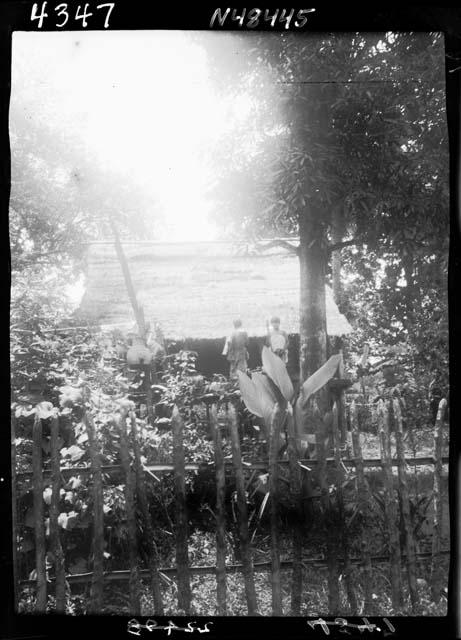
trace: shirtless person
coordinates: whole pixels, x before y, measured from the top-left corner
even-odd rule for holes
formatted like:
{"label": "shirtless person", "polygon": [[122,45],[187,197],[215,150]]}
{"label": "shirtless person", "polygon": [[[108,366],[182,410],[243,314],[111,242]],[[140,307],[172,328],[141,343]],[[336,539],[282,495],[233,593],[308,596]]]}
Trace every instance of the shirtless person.
{"label": "shirtless person", "polygon": [[248,343],[248,334],[242,327],[242,323],[240,319],[237,319],[233,321],[234,329],[230,336],[226,340],[222,355],[226,356],[230,364],[230,371],[229,376],[231,380],[237,378],[237,369],[245,373],[247,369],[248,353],[247,349]]}

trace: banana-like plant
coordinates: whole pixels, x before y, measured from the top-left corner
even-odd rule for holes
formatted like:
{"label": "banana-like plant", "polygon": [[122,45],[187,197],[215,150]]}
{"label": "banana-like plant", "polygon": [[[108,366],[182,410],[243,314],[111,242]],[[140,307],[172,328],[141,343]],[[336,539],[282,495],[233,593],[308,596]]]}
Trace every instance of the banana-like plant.
{"label": "banana-like plant", "polygon": [[269,440],[272,430],[272,422],[276,403],[280,408],[285,422],[287,418],[293,418],[298,448],[304,449],[310,443],[315,443],[315,434],[303,433],[303,428],[308,400],[319,390],[336,374],[341,361],[342,354],[332,355],[328,361],[303,383],[297,396],[295,392],[284,362],[265,345],[262,351],[262,358],[263,372],[254,372],[250,377],[241,371],[237,371],[242,400],[249,411],[264,420],[265,436]]}

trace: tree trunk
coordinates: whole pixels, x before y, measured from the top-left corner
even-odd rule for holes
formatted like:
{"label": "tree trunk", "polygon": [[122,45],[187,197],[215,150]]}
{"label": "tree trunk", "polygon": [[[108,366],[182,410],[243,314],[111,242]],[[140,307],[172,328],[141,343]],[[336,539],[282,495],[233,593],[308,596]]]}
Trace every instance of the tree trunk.
{"label": "tree trunk", "polygon": [[[332,270],[332,279],[333,295],[335,303],[340,306],[342,302],[342,294],[341,271],[342,262],[341,257],[341,249],[332,252],[332,262],[331,266]],[[338,205],[333,211],[332,222],[332,242],[335,244],[342,242],[345,230],[344,217],[342,206]]]}
{"label": "tree trunk", "polygon": [[[326,362],[327,358],[325,283],[326,253],[323,247],[319,245],[319,239],[310,237],[309,228],[313,226],[301,218],[300,223],[300,245],[299,249],[300,271],[300,370],[301,382],[303,382]],[[314,241],[313,245],[309,245]]]}
{"label": "tree trunk", "polygon": [[128,263],[122,246],[117,228],[112,218],[109,219],[114,236],[114,243],[116,252],[120,263],[126,286],[138,328],[140,337],[145,338],[146,334],[146,327],[143,309],[138,302]]}
{"label": "tree trunk", "polygon": [[[325,303],[325,276],[328,257],[327,252],[327,232],[331,217],[328,193],[322,193],[318,184],[307,176],[304,188],[307,205],[299,216],[299,232],[300,240],[299,249],[300,271],[300,366],[301,384],[327,360],[326,308]],[[321,84],[311,84],[306,87],[308,110],[307,114],[301,110],[293,131],[298,145],[301,139],[307,153],[311,153],[314,145],[322,149],[316,160],[317,172],[327,171],[328,148],[332,126],[330,106],[334,98],[334,87]],[[308,127],[306,129],[306,115]]]}
{"label": "tree trunk", "polygon": [[[299,249],[300,269],[300,385],[321,367],[327,361],[326,305],[325,296],[325,279],[326,253],[318,241],[312,244],[312,235],[309,241],[308,228],[313,226],[300,220],[300,245]],[[319,416],[324,416],[329,409],[330,401],[328,389],[324,387],[315,393]],[[316,421],[309,410],[305,415],[304,421],[300,428],[303,433],[311,433],[317,430]]]}
{"label": "tree trunk", "polygon": [[408,330],[410,330],[412,326],[414,313],[415,295],[414,263],[414,257],[411,250],[407,250],[407,252],[402,260],[404,275],[406,282],[406,286],[404,290],[406,313],[405,325]]}

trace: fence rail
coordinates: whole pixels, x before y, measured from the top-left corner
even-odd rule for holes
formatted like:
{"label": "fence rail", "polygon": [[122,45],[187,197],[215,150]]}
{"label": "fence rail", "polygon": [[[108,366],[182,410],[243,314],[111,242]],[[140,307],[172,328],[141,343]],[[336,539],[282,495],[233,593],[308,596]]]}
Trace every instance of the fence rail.
{"label": "fence rail", "polygon": [[[238,573],[242,574],[249,616],[259,613],[254,574],[264,572],[270,574],[273,615],[285,615],[282,606],[281,572],[291,571],[291,615],[299,615],[303,596],[303,569],[314,567],[327,570],[329,604],[332,614],[341,614],[340,593],[343,584],[350,615],[359,613],[357,586],[351,572],[353,566],[362,568],[361,580],[365,604],[362,614],[373,615],[372,565],[388,563],[393,605],[398,611],[403,601],[403,586],[408,583],[412,612],[418,612],[419,596],[416,576],[419,561],[430,560],[434,583],[432,593],[435,602],[439,596],[442,579],[439,560],[450,552],[442,547],[443,503],[441,478],[449,457],[442,457],[442,419],[440,410],[434,437],[434,455],[404,457],[400,408],[391,401],[380,401],[378,411],[380,458],[363,458],[356,407],[353,402],[346,417],[346,404],[332,399],[332,420],[325,434],[317,433],[317,458],[300,458],[290,414],[287,418],[288,459],[278,459],[279,433],[282,423],[279,409],[274,410],[268,459],[246,462],[242,459],[237,411],[231,402],[225,405],[226,441],[232,452],[228,459],[223,456],[222,420],[218,421],[216,404],[206,407],[208,431],[212,436],[214,459],[206,463],[186,463],[182,432],[183,422],[178,410],[173,411],[173,464],[142,464],[138,429],[134,413],[122,412],[117,420],[116,431],[120,440],[121,465],[103,465],[97,429],[90,414],[86,412],[83,417],[89,438],[90,466],[60,467],[58,445],[59,419],[53,422],[49,468],[44,468],[41,419],[36,415],[33,432],[33,469],[14,474],[14,487],[19,479],[32,478],[36,577],[17,581],[17,585],[32,585],[36,592],[36,611],[45,612],[49,590],[56,594],[56,610],[65,611],[66,585],[90,583],[90,612],[100,612],[104,603],[104,584],[119,580],[128,582],[131,614],[140,613],[141,579],[150,579],[154,614],[163,615],[162,577],[173,576],[177,583],[178,610],[189,613],[192,599],[191,577],[199,575],[215,576],[217,610],[221,616],[227,613],[227,575]],[[92,571],[66,575],[64,568],[66,554],[58,521],[58,501],[64,477],[90,474],[89,488],[93,498],[93,524],[89,566]],[[214,566],[191,566],[189,555],[189,526],[185,477],[187,472],[199,472],[214,470],[216,487],[216,561]],[[104,572],[104,552],[107,535],[103,499],[104,487],[116,482],[123,485],[127,526],[130,536],[128,551],[129,569]],[[174,515],[172,524],[176,553],[176,567],[161,568],[156,541],[157,531],[149,507],[146,485],[152,476],[159,483],[165,473],[173,473]],[[417,552],[413,535],[410,492],[407,480],[408,467],[434,466],[432,498],[434,533],[431,552]],[[268,473],[268,492],[265,497],[269,514],[270,561],[254,561],[253,540],[250,536],[247,500],[247,479],[260,470]],[[384,485],[382,510],[389,554],[372,556],[367,524],[371,515],[369,489],[364,469],[380,469]],[[288,487],[298,521],[293,528],[291,559],[280,558],[281,466],[289,471]],[[242,563],[226,564],[227,543],[225,498],[226,477],[231,477],[235,485],[237,534]],[[346,511],[346,469],[356,468],[357,484],[351,490],[363,521],[359,555],[351,556],[351,534]],[[326,543],[324,558],[303,558],[310,530],[309,517],[313,497],[319,497],[320,523]],[[45,533],[44,487],[51,484],[50,537]],[[142,570],[135,538],[141,527],[146,543]],[[47,553],[50,549],[55,558],[55,575],[47,576]],[[351,426],[353,451],[343,432],[346,424]],[[320,494],[311,493],[310,478],[315,475]],[[394,429],[397,449],[392,451],[389,434]],[[406,583],[403,574],[404,566],[408,570]],[[110,476],[116,473],[123,477],[115,479]]]}
{"label": "fence rail", "polygon": [[[130,579],[130,570],[117,570],[104,573],[104,579],[108,581],[126,581]],[[77,584],[90,582],[92,578],[92,572],[88,572],[81,574],[70,574],[65,577],[69,584]],[[192,566],[188,568],[191,575],[216,575],[216,568],[213,566]],[[327,568],[327,560],[314,558],[302,559],[301,566],[306,569],[310,566],[321,568]],[[271,570],[271,561],[262,561],[253,563],[253,569],[255,573],[263,573]],[[225,570],[227,574],[235,574],[243,571],[243,565],[238,563],[236,564],[225,565]],[[178,570],[174,567],[158,568],[159,575],[163,574],[171,576],[176,576]],[[376,564],[389,562],[389,555],[383,555],[381,556],[371,556],[371,561]],[[420,561],[432,559],[432,552],[417,552],[416,556]],[[290,570],[293,566],[293,560],[280,560],[280,566],[282,570]],[[349,558],[349,562],[354,565],[363,565],[363,560],[359,557]],[[36,585],[36,580],[30,579],[20,580],[20,585]],[[145,578],[151,577],[148,569],[143,569],[139,571],[140,577]],[[449,550],[443,550],[438,553],[443,556],[451,555]],[[54,578],[50,578],[51,583],[55,582]],[[406,560],[406,556],[402,554],[402,559]],[[343,563],[343,559],[339,558],[339,562]]]}
{"label": "fence rail", "polygon": [[[449,464],[449,456],[443,456],[438,460],[433,456],[420,456],[418,457],[405,457],[405,464],[409,466],[425,466],[436,465],[441,462],[443,466]],[[173,473],[175,469],[173,464],[149,464],[143,465],[143,469],[148,472],[155,473]],[[60,472],[65,475],[82,474],[91,474],[93,469],[89,466],[81,467],[60,467]],[[244,469],[252,471],[264,470],[268,468],[268,462],[262,460],[250,462],[241,461]],[[184,466],[185,471],[203,471],[214,467],[215,463],[211,461],[206,463],[186,463]],[[381,468],[382,462],[380,458],[365,458],[361,462],[364,467],[373,468],[371,467]],[[104,473],[110,473],[123,472],[123,465],[101,465],[101,471]],[[298,460],[298,464],[309,467],[318,465],[318,460],[306,458],[302,458]],[[341,462],[347,467],[357,467],[357,458],[352,458],[348,459],[342,458]],[[16,478],[28,477],[32,477],[33,471],[21,471],[16,474]],[[289,460],[283,459],[279,459],[276,463],[283,466],[289,465]],[[332,466],[335,465],[335,458],[326,458],[325,463]],[[391,458],[391,466],[398,467],[400,463],[396,458]],[[52,469],[43,469],[43,476],[46,477],[52,474]],[[224,460],[224,466],[230,469],[233,465],[231,460]]]}

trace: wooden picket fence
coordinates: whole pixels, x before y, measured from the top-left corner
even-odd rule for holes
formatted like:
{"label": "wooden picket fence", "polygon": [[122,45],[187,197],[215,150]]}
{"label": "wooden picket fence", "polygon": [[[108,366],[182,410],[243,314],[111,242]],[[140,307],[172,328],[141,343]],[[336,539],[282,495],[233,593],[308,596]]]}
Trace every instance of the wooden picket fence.
{"label": "wooden picket fence", "polygon": [[[444,505],[441,487],[447,458],[442,457],[443,416],[447,401],[441,402],[435,427],[433,456],[411,458],[405,456],[401,409],[398,400],[380,400],[377,406],[380,458],[364,459],[356,404],[347,405],[335,401],[328,442],[318,434],[316,459],[300,459],[292,421],[287,422],[288,458],[279,460],[281,420],[274,416],[268,460],[242,463],[237,409],[232,403],[206,405],[207,424],[213,437],[216,492],[216,566],[190,567],[188,548],[188,518],[186,502],[186,474],[211,465],[186,464],[183,440],[183,421],[176,407],[172,414],[173,464],[143,465],[140,452],[139,424],[133,412],[122,412],[118,419],[121,465],[102,466],[100,447],[91,413],[85,412],[83,419],[87,431],[90,460],[89,467],[60,468],[59,417],[51,418],[50,466],[44,472],[42,456],[42,423],[37,414],[33,428],[33,504],[36,578],[19,581],[16,568],[16,589],[21,582],[35,585],[37,612],[45,612],[50,588],[55,598],[56,612],[65,612],[66,599],[73,584],[90,582],[89,613],[100,613],[104,604],[104,585],[115,580],[128,580],[131,615],[141,615],[141,580],[149,579],[154,611],[150,614],[162,615],[164,611],[160,574],[176,577],[178,613],[191,614],[191,575],[216,574],[216,613],[221,616],[227,615],[227,575],[240,571],[243,578],[248,615],[258,615],[258,596],[255,584],[255,572],[270,572],[273,616],[300,615],[303,598],[303,568],[326,566],[330,615],[340,614],[340,581],[344,580],[350,616],[359,614],[358,596],[351,569],[358,565],[362,567],[363,613],[373,616],[375,609],[372,586],[373,565],[380,562],[388,563],[393,607],[397,612],[403,605],[403,568],[406,567],[406,582],[413,612],[418,613],[417,561],[422,558],[431,560],[431,581],[433,600],[438,601],[444,577],[441,573],[441,557],[448,552],[442,548],[442,521]],[[75,473],[89,478],[93,505],[92,572],[67,576],[65,569],[65,553],[61,543],[59,516],[60,490],[66,477]],[[389,555],[375,558],[364,526],[359,557],[352,557],[346,526],[344,486],[347,470],[355,468],[356,503],[366,523],[372,499],[366,477],[366,469],[380,469],[384,486],[384,513]],[[124,473],[126,520],[129,537],[128,570],[104,572],[104,515],[103,488],[112,471]],[[175,498],[175,538],[176,568],[160,568],[154,523],[151,518],[146,487],[151,474],[173,473]],[[433,529],[432,552],[417,553],[410,507],[408,465],[433,465]],[[270,562],[254,562],[249,530],[246,485],[247,473],[257,470],[267,471],[269,495]],[[289,470],[290,492],[296,506],[297,521],[292,530],[292,557],[290,561],[280,560],[280,470],[287,465]],[[316,499],[320,502],[326,525],[326,553],[324,559],[303,558],[309,503]],[[235,486],[238,529],[241,557],[240,564],[226,565],[226,479],[231,474]],[[291,571],[291,605],[289,613],[282,608],[282,571]],[[146,568],[141,569],[136,539],[140,524],[144,533],[148,559]],[[218,411],[225,411],[226,437],[231,444],[232,460],[224,459],[223,440]],[[49,513],[49,536],[47,541],[44,522],[44,487],[50,484],[52,489]],[[321,492],[316,498],[306,499],[306,478],[314,472]],[[46,555],[48,549],[54,557],[54,577],[47,579]],[[335,477],[334,510],[329,475],[332,471]],[[405,532],[404,554],[400,540],[399,516]],[[395,452],[391,450],[391,429],[395,439]],[[14,500],[13,523],[17,526],[16,504]],[[15,469],[14,433],[13,429],[12,460]],[[14,488],[20,475],[28,475],[24,472],[13,477]],[[397,479],[392,473],[397,466]]]}

